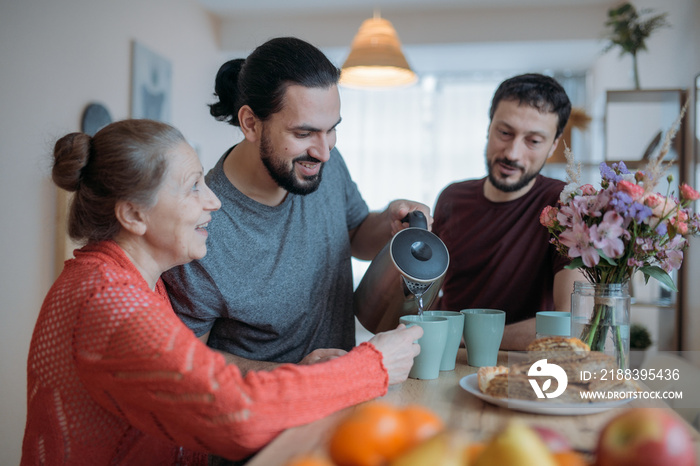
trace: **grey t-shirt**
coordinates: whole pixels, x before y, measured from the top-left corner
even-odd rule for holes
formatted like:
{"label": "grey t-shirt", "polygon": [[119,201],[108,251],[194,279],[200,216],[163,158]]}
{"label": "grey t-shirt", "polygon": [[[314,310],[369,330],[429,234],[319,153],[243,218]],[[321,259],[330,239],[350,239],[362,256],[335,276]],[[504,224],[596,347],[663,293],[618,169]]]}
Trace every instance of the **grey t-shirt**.
{"label": "grey t-shirt", "polygon": [[245,196],[232,185],[223,172],[223,163],[228,151],[206,176],[206,182],[223,203],[221,209],[214,214],[208,229],[207,254],[204,258],[170,270],[163,275],[173,306],[185,324],[200,336],[210,331],[209,346],[249,359],[278,362],[297,362],[316,348],[338,348],[349,350],[355,345],[355,330],[352,303],[351,249],[348,231],[359,226],[368,214],[368,208],[351,177],[339,152],[334,149],[323,168],[322,181],[317,191],[305,196],[289,194],[281,205],[273,207],[261,204]]}

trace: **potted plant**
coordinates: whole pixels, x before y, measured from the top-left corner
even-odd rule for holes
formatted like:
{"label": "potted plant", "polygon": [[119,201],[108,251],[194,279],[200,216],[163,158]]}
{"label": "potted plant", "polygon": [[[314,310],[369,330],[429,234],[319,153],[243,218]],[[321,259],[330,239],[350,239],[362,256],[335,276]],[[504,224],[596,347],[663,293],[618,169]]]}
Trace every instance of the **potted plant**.
{"label": "potted plant", "polygon": [[662,13],[643,20],[641,16],[651,13],[652,9],[643,9],[638,11],[631,3],[627,2],[608,10],[608,19],[605,24],[610,30],[608,37],[609,43],[604,50],[604,53],[617,46],[621,48],[621,55],[628,53],[632,56],[633,66],[633,76],[635,89],[640,89],[637,60],[637,53],[646,49],[646,39],[657,29],[670,26],[666,19],[668,13]]}
{"label": "potted plant", "polygon": [[638,369],[643,362],[646,356],[646,351],[652,344],[651,336],[647,328],[640,324],[633,324],[630,328],[630,369]]}

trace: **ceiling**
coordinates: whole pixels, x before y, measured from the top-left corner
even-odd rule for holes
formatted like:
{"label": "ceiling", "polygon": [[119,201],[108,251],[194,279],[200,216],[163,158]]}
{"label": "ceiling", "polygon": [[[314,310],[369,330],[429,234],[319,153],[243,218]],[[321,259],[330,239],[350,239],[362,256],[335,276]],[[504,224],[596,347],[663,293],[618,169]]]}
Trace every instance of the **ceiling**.
{"label": "ceiling", "polygon": [[257,45],[274,36],[295,35],[319,46],[336,64],[341,64],[349,50],[349,45],[361,22],[376,12],[393,23],[403,44],[404,52],[411,66],[420,73],[443,72],[503,73],[532,71],[547,72],[581,72],[592,66],[604,47],[603,29],[607,11],[618,0],[258,0],[254,1],[232,0],[197,0],[201,5],[219,19],[219,33],[222,50],[236,56],[244,56]]}
{"label": "ceiling", "polygon": [[371,12],[376,8],[386,13],[393,11],[433,11],[443,9],[468,9],[488,7],[493,8],[522,7],[554,7],[578,5],[603,5],[607,7],[614,3],[608,0],[259,0],[255,1],[235,0],[198,0],[204,7],[215,14],[224,16],[247,15],[286,15],[291,13],[297,15],[326,13]]}

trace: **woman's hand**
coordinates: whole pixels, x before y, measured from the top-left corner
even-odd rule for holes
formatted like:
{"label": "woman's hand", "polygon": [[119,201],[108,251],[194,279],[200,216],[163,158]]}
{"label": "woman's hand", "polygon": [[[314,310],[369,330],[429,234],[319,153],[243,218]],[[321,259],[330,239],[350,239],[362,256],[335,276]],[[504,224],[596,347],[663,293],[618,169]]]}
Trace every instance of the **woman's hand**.
{"label": "woman's hand", "polygon": [[423,329],[417,325],[407,328],[404,324],[400,324],[397,329],[377,334],[369,341],[376,349],[382,353],[383,359],[383,363],[388,372],[390,385],[400,383],[405,381],[412,366],[414,357],[420,353],[420,347],[416,342],[423,334]]}

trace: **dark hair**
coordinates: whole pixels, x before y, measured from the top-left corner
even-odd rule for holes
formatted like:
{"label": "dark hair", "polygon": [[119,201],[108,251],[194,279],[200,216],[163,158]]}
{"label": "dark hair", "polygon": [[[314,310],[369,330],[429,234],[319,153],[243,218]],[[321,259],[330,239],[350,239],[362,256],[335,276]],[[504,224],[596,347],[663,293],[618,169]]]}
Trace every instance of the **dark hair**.
{"label": "dark hair", "polygon": [[55,144],[52,178],[56,185],[70,192],[75,192],[70,207],[68,223],[68,234],[74,241],[90,243],[114,238],[121,227],[115,215],[115,206],[118,201],[130,201],[150,208],[157,202],[156,193],[163,180],[167,167],[167,151],[186,139],[178,130],[164,123],[150,120],[124,120],[107,125],[92,137],[84,133],[71,133],[59,139]]}
{"label": "dark hair", "polygon": [[238,111],[244,105],[249,105],[257,117],[264,121],[282,109],[285,92],[288,85],[295,84],[310,88],[328,88],[338,83],[340,72],[318,48],[302,40],[291,37],[274,38],[257,48],[245,59],[236,59],[226,62],[218,71],[215,82],[215,94],[220,100],[216,103],[209,105],[211,115],[218,120],[227,122],[235,126],[240,126],[238,119]]}
{"label": "dark hair", "polygon": [[488,117],[492,120],[497,107],[501,100],[517,100],[521,104],[526,104],[537,109],[540,113],[556,113],[558,117],[558,124],[555,139],[562,133],[571,113],[571,103],[563,87],[553,78],[539,74],[524,74],[507,79],[500,84],[493,97]]}

